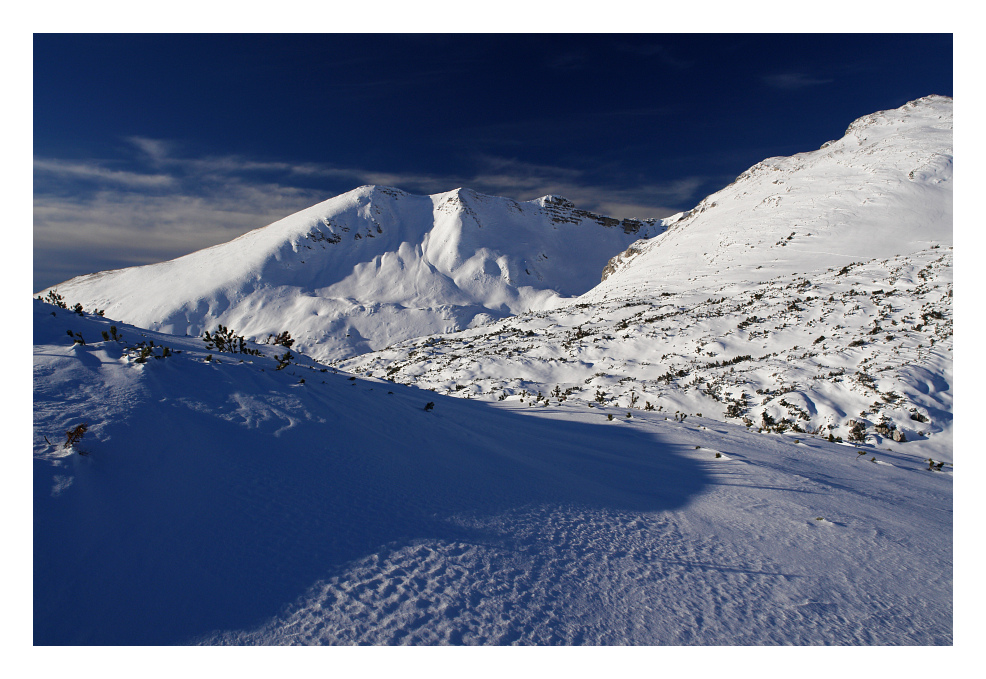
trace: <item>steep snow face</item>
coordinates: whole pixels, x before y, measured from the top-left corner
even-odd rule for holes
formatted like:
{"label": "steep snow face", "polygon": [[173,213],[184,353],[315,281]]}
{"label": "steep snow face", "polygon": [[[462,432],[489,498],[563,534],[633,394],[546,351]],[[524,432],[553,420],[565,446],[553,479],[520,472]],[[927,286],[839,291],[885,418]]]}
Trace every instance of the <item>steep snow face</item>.
{"label": "steep snow face", "polygon": [[616,220],[583,211],[555,195],[523,203],[461,189],[431,196],[415,196],[394,188],[366,186],[329,200],[226,243],[167,262],[81,276],[54,287],[69,301],[105,310],[107,316],[155,330],[196,335],[221,323],[257,340],[288,329],[297,340],[297,348],[317,358],[332,359],[381,348],[393,342],[425,334],[455,330],[531,309],[551,307],[561,298],[581,294],[594,285],[606,260],[639,238],[652,236],[664,230],[659,221]]}
{"label": "steep snow face", "polygon": [[603,283],[586,296],[592,299],[650,289],[675,292],[688,290],[713,280],[763,280],[782,274],[822,271],[854,262],[909,254],[936,245],[952,244],[952,98],[931,96],[910,102],[901,108],[865,116],[852,123],[843,138],[826,143],[817,151],[767,159],[750,168],[726,188],[704,199],[699,205],[670,224],[666,233],[650,241],[636,243],[611,261],[605,269]]}

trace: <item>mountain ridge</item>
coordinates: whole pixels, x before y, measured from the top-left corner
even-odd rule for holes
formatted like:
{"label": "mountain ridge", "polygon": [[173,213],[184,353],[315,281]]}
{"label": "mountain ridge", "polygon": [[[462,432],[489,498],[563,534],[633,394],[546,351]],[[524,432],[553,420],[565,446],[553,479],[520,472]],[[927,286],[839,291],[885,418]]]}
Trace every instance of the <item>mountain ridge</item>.
{"label": "mountain ridge", "polygon": [[102,308],[114,318],[156,330],[196,335],[221,323],[258,340],[289,328],[298,340],[298,348],[325,360],[373,350],[408,337],[459,329],[534,308],[547,308],[562,298],[583,293],[598,281],[598,272],[608,257],[640,237],[651,237],[664,229],[659,220],[614,219],[582,210],[562,197],[551,195],[523,203],[462,188],[429,196],[418,196],[395,188],[369,185],[347,192],[224,243],[166,262],[81,276],[51,287],[83,306]]}
{"label": "mountain ridge", "polygon": [[666,220],[667,232],[636,243],[610,261],[599,286],[557,308],[532,311],[458,333],[407,340],[386,349],[333,363],[341,369],[429,388],[448,395],[540,405],[574,401],[596,408],[698,413],[724,421],[734,419],[766,432],[814,433],[950,457],[952,448],[952,202],[951,99],[932,97],[858,119],[843,138],[813,152],[762,161],[688,213]]}
{"label": "mountain ridge", "polygon": [[710,280],[730,268],[759,267],[772,274],[803,273],[804,258],[788,257],[792,249],[811,252],[813,269],[841,266],[858,259],[883,258],[952,242],[951,189],[952,165],[952,98],[932,95],[909,102],[902,107],[863,116],[850,124],[843,138],[827,142],[815,151],[765,159],[739,175],[731,184],[705,198],[693,209],[667,222],[668,229],[656,239],[636,243],[606,263],[602,285],[592,293],[606,293],[614,287],[650,286],[657,280],[668,289],[683,290],[698,279]]}

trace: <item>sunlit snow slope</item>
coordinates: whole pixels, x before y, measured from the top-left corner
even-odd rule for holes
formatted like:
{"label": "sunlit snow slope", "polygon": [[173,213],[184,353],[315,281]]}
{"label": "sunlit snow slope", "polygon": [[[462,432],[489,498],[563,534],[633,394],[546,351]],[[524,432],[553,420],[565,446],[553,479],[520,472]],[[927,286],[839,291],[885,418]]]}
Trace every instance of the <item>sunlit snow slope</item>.
{"label": "sunlit snow slope", "polygon": [[818,150],[787,157],[768,158],[749,169],[726,188],[709,196],[679,219],[660,237],[637,243],[606,266],[605,279],[587,298],[596,300],[606,295],[663,291],[682,292],[711,283],[761,281],[780,274],[807,274],[860,261],[909,254],[935,245],[952,245],[952,98],[930,95],[897,109],[875,113],[854,121],[841,139],[828,142]]}
{"label": "sunlit snow slope", "polygon": [[[552,198],[523,204],[462,191],[421,198],[382,188],[361,188],[228,243],[163,264],[87,276],[57,287],[82,312],[34,301],[33,574],[35,644],[462,644],[949,645],[953,641],[951,99],[930,97],[856,121],[845,137],[811,153],[765,161],[690,212],[660,224],[612,223]],[[391,348],[323,365],[273,344],[236,344],[247,353],[222,352],[194,335],[221,323],[258,338],[287,329],[315,356],[344,356],[395,341]],[[607,265],[607,248],[651,230],[656,237],[635,244]],[[124,313],[151,330],[110,319]],[[471,324],[465,331],[418,337]]]}
{"label": "sunlit snow slope", "polygon": [[639,238],[659,233],[663,227],[655,221],[618,220],[589,213],[554,195],[523,203],[462,189],[430,196],[415,196],[393,188],[366,186],[329,200],[226,243],[162,263],[85,275],[54,286],[69,302],[105,310],[107,316],[140,326],[172,333],[196,335],[222,324],[258,341],[287,329],[297,341],[297,348],[318,359],[333,359],[377,349],[402,339],[458,329],[535,308],[548,308],[560,298],[581,294],[599,282],[599,272],[608,259]]}
{"label": "sunlit snow slope", "polygon": [[595,407],[692,413],[745,423],[758,430],[837,437],[866,445],[952,459],[952,99],[928,96],[896,110],[869,115],[851,124],[845,136],[814,152],[763,161],[671,225],[666,233],[634,245],[611,262],[601,284],[563,307],[526,313],[464,332],[405,341],[384,350],[338,362],[338,367],[462,397],[518,401],[531,405],[575,401]]}

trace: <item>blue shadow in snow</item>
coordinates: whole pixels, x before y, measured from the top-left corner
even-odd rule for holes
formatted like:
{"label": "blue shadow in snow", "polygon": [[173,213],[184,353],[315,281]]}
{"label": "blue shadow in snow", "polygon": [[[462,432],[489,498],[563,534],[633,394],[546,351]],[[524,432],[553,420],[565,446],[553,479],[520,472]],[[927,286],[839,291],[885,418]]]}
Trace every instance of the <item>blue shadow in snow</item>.
{"label": "blue shadow in snow", "polygon": [[[422,539],[485,542],[500,539],[447,521],[453,515],[488,516],[527,505],[551,505],[647,512],[679,508],[710,483],[706,468],[638,430],[600,418],[597,425],[516,414],[481,402],[443,397],[427,391],[324,375],[330,384],[305,387],[305,403],[326,422],[307,422],[276,435],[177,404],[147,400],[130,420],[108,426],[109,438],[93,446],[91,456],[70,458],[62,468],[35,462],[34,567],[34,644],[158,645],[187,643],[217,630],[250,629],[280,612],[318,580],[388,545]],[[54,474],[73,473],[75,482],[56,497],[50,496]],[[432,413],[422,410],[426,401],[436,402]]]}

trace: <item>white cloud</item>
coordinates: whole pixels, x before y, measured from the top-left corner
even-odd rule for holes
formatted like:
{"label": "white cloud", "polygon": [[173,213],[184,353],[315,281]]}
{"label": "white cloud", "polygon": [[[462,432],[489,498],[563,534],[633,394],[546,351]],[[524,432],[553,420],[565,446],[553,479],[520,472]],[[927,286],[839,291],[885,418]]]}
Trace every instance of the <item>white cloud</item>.
{"label": "white cloud", "polygon": [[679,210],[665,206],[690,201],[703,182],[701,178],[687,178],[665,183],[649,183],[617,187],[594,184],[586,180],[584,172],[568,168],[527,163],[509,159],[487,157],[483,159],[485,169],[475,175],[469,185],[479,190],[498,195],[506,195],[523,201],[551,194],[564,196],[580,207],[606,215],[622,218],[645,218],[669,216]]}
{"label": "white cloud", "polygon": [[107,169],[95,163],[66,161],[54,159],[35,159],[33,165],[34,171],[67,178],[99,182],[106,182],[139,188],[151,188],[172,186],[175,182],[173,177],[163,174],[150,174]]}
{"label": "white cloud", "polygon": [[162,140],[135,136],[126,139],[150,158],[156,161],[165,159],[169,156],[172,145]]}
{"label": "white cloud", "polygon": [[252,185],[226,183],[222,190],[203,195],[175,192],[156,194],[109,189],[84,197],[36,194],[34,204],[35,289],[39,289],[74,276],[107,268],[116,268],[162,261],[230,240],[250,230],[261,227],[326,198],[314,191],[268,184]]}

